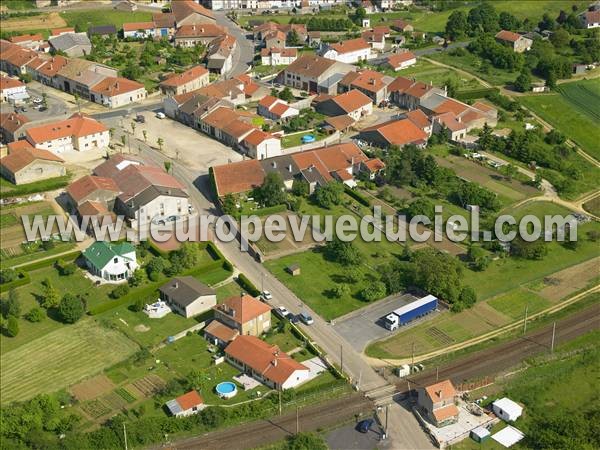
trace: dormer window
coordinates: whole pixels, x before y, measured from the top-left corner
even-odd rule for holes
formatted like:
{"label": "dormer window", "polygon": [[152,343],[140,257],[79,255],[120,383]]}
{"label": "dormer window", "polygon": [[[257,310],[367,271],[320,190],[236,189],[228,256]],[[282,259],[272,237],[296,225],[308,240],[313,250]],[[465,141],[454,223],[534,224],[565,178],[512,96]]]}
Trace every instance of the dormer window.
{"label": "dormer window", "polygon": [[113,263],[116,263],[114,264],[118,263],[118,259],[116,256],[113,260]]}

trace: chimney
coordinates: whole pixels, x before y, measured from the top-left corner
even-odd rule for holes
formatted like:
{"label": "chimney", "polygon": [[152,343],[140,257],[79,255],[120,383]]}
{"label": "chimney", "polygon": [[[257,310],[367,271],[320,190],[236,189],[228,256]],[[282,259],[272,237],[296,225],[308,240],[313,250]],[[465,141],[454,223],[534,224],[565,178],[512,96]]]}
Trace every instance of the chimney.
{"label": "chimney", "polygon": [[174,285],[173,283],[173,288],[176,289],[178,289],[179,285],[178,281],[175,281]]}
{"label": "chimney", "polygon": [[194,23],[192,26],[192,30],[195,31],[196,29],[196,27]]}
{"label": "chimney", "polygon": [[272,168],[277,168],[277,164],[276,161],[273,161],[272,164]]}
{"label": "chimney", "polygon": [[277,359],[275,359],[272,361],[272,364],[275,368],[277,365]]}
{"label": "chimney", "polygon": [[292,170],[292,166],[290,163],[288,166],[288,172],[290,172],[291,174]]}

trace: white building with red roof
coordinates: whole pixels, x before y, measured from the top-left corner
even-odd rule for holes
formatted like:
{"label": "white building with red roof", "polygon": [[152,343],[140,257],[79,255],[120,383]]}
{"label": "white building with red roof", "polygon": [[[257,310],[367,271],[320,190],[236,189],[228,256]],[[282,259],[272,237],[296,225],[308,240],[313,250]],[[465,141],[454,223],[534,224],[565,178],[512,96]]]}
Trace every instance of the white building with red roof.
{"label": "white building with red roof", "polygon": [[27,141],[37,148],[48,150],[56,154],[75,150],[80,151],[96,150],[108,147],[110,139],[109,129],[101,123],[92,118],[85,115],[75,113],[68,119],[40,126],[28,128],[25,133]]}
{"label": "white building with red roof", "polygon": [[0,102],[7,102],[18,103],[30,97],[28,96],[26,85],[20,81],[20,80],[3,76],[0,76]]}
{"label": "white building with red roof", "polygon": [[93,101],[109,108],[115,108],[127,105],[131,103],[144,100],[147,96],[147,92],[143,84],[123,77],[107,77],[93,86],[90,90],[90,99]]}
{"label": "white building with red roof", "polygon": [[261,57],[261,61],[262,65],[274,66],[283,65],[288,65],[292,63],[297,59],[298,55],[297,49],[293,48],[263,48],[260,53]]}
{"label": "white building with red roof", "polygon": [[412,65],[416,64],[417,60],[415,54],[409,51],[404,52],[390,55],[386,60],[386,64],[395,71],[399,71]]}
{"label": "white building with red roof", "polygon": [[587,11],[581,15],[582,22],[584,27],[588,29],[600,27],[600,11],[599,9],[591,11]]}
{"label": "white building with red roof", "polygon": [[455,403],[458,398],[458,394],[450,380],[445,380],[418,390],[418,405],[426,418],[437,427],[442,427],[454,423],[458,420],[459,411]]}
{"label": "white building with red roof", "polygon": [[197,391],[193,390],[167,402],[166,407],[173,416],[178,417],[184,417],[198,413],[205,407],[203,399]]}
{"label": "white building with red roof", "polygon": [[287,102],[283,100],[270,95],[267,95],[259,101],[257,109],[258,114],[268,119],[276,121],[288,119],[299,115],[299,110],[290,106]]}
{"label": "white building with red roof", "polygon": [[159,88],[164,95],[173,96],[191,92],[201,88],[209,84],[209,71],[204,66],[198,65],[178,74],[173,74],[160,83]]}
{"label": "white building with red roof", "polygon": [[385,148],[394,145],[401,147],[405,145],[412,144],[422,147],[426,145],[429,135],[419,127],[412,121],[408,119],[402,119],[400,120],[392,120],[363,129],[360,133],[360,138],[372,145]]}
{"label": "white building with red roof", "polygon": [[499,42],[510,45],[513,49],[514,53],[515,52],[521,53],[530,50],[533,44],[533,40],[525,37],[517,33],[511,31],[505,30],[501,30],[495,35],[495,39]]}
{"label": "white building with red roof", "polygon": [[156,27],[154,21],[148,22],[141,22],[123,23],[123,34],[124,38],[131,38],[140,39],[153,38],[156,33]]}
{"label": "white building with red roof", "polygon": [[310,379],[310,372],[309,368],[298,362],[284,352],[280,350],[278,346],[269,344],[253,336],[242,335],[235,338],[225,349],[225,355],[228,362],[242,370],[259,381],[274,389],[283,390],[297,387]]}
{"label": "white building with red roof", "polygon": [[352,39],[331,44],[325,47],[321,53],[323,57],[340,62],[351,64],[361,61],[365,61],[371,58],[371,45],[361,37],[361,38]]}
{"label": "white building with red roof", "polygon": [[256,159],[263,159],[278,156],[282,154],[281,142],[280,138],[271,134],[258,129],[255,130],[245,137],[241,144],[249,156]]}
{"label": "white building with red roof", "polygon": [[357,89],[352,89],[352,90],[338,95],[317,104],[316,109],[319,112],[328,116],[334,116],[347,115],[356,121],[373,113],[373,106],[372,99]]}
{"label": "white building with red roof", "polygon": [[27,117],[21,114],[9,112],[5,113],[0,113],[0,142],[5,143],[9,143],[24,138],[26,125],[30,121]]}
{"label": "white building with red roof", "polygon": [[8,145],[8,155],[0,159],[0,174],[6,179],[15,184],[23,184],[63,176],[67,174],[63,159],[48,151],[34,148],[26,141],[22,140],[13,142]]}

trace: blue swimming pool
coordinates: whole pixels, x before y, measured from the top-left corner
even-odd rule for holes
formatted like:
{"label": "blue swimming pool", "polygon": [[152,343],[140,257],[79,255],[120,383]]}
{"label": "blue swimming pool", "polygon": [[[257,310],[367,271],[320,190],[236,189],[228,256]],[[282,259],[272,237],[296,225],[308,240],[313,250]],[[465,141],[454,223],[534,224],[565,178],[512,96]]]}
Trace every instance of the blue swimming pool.
{"label": "blue swimming pool", "polygon": [[308,135],[304,135],[301,139],[302,143],[310,143],[315,141],[316,140],[315,136],[311,134],[306,134]]}
{"label": "blue swimming pool", "polygon": [[236,395],[237,393],[237,388],[235,384],[231,382],[220,382],[215,388],[216,392],[220,397],[225,398],[230,398]]}

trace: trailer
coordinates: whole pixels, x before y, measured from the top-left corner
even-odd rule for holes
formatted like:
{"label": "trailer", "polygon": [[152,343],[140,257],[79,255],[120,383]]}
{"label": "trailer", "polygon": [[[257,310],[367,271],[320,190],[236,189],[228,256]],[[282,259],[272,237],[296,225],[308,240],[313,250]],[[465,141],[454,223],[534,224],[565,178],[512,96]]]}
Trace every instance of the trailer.
{"label": "trailer", "polygon": [[414,301],[393,311],[384,317],[383,322],[387,330],[393,331],[403,325],[404,325],[417,318],[430,313],[437,309],[438,301],[437,297],[432,295],[428,295],[420,299]]}

